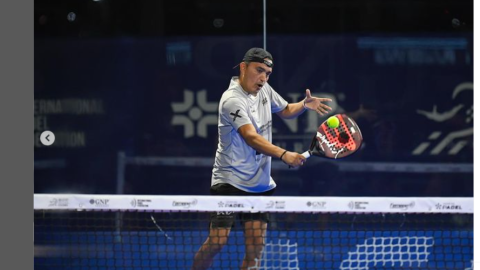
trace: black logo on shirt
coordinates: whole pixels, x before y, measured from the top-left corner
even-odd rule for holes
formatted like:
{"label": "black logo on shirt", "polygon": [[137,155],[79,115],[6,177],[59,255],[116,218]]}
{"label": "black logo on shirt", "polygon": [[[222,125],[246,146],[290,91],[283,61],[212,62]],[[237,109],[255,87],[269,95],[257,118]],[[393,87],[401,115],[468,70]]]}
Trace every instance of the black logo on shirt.
{"label": "black logo on shirt", "polygon": [[229,114],[233,116],[233,121],[235,121],[237,117],[241,117],[239,118],[243,117],[238,114],[240,110],[238,110],[234,113],[232,112]]}
{"label": "black logo on shirt", "polygon": [[264,98],[262,101],[262,105],[265,105],[267,102],[267,98]]}

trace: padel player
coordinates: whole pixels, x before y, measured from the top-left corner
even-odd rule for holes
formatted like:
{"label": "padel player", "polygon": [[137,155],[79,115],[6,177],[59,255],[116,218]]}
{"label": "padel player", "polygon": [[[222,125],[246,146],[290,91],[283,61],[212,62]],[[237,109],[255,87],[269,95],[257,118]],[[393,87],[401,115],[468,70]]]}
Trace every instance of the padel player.
{"label": "padel player", "polygon": [[[306,98],[296,103],[288,103],[267,83],[272,72],[273,64],[273,56],[265,50],[260,48],[253,48],[247,51],[240,65],[240,76],[232,78],[228,89],[223,94],[219,104],[219,114],[218,125],[219,141],[214,164],[210,191],[212,195],[227,195],[246,196],[255,195],[264,196],[273,194],[277,183],[271,178],[271,161],[272,157],[280,159],[289,166],[296,167],[303,165],[306,159],[299,153],[288,151],[272,144],[272,112],[283,118],[288,119],[299,117],[306,109],[316,111],[322,116],[332,109],[323,103],[332,99],[311,97],[310,90],[306,90]],[[196,253],[192,269],[196,270],[209,268],[215,255],[219,252],[226,243],[231,229],[235,221],[236,213],[228,212],[212,213],[209,235],[207,239]],[[268,213],[240,213],[239,217],[244,227],[245,247],[245,254],[241,269],[256,269],[262,254],[264,246],[268,220]]]}

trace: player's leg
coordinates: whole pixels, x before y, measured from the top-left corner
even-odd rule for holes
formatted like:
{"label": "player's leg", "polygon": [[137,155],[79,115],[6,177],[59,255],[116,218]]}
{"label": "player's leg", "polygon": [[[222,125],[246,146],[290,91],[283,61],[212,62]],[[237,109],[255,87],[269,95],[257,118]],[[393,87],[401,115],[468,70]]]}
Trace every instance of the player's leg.
{"label": "player's leg", "polygon": [[[241,213],[240,215],[241,221],[244,227],[245,245],[245,254],[241,270],[259,270],[260,262],[265,245],[266,234],[267,230],[267,226],[269,222],[269,213]],[[249,193],[248,196],[271,196],[275,192],[275,188],[266,192],[258,193]]]}
{"label": "player's leg", "polygon": [[260,266],[260,262],[262,255],[263,250],[265,246],[265,240],[267,228],[267,222],[262,220],[249,220],[244,222],[245,249],[245,256],[242,265],[242,270],[257,270],[258,268],[254,266]]}
{"label": "player's leg", "polygon": [[203,270],[207,269],[211,266],[214,256],[219,253],[225,244],[227,243],[229,234],[231,229],[230,227],[226,228],[214,228],[212,223],[210,228],[209,235],[206,240],[197,252],[194,258],[194,262],[191,270]]}
{"label": "player's leg", "polygon": [[[231,228],[233,226],[235,219],[235,213],[231,212],[216,212],[211,214],[209,235],[207,239],[200,248],[195,255],[192,270],[199,270],[208,269],[212,263],[213,259],[221,250],[226,243],[227,243]],[[223,184],[218,184],[210,187],[210,194],[213,195],[236,195],[230,186],[231,185]]]}

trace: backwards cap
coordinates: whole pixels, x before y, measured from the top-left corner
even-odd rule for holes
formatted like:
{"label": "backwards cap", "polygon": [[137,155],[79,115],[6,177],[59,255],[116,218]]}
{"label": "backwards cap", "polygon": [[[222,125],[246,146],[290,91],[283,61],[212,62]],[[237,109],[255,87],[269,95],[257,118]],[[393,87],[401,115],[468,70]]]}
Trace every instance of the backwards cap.
{"label": "backwards cap", "polygon": [[246,53],[243,59],[243,61],[248,63],[251,62],[255,62],[262,63],[268,66],[269,67],[273,67],[273,58],[271,54],[267,51],[261,48],[250,48]]}

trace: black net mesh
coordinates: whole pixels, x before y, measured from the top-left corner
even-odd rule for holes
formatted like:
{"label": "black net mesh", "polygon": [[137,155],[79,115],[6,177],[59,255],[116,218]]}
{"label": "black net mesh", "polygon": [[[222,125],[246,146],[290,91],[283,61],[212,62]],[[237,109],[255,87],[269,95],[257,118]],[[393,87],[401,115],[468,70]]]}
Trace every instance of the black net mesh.
{"label": "black net mesh", "polygon": [[[235,214],[236,218],[227,238],[224,227],[210,231],[210,213],[206,212],[77,211],[34,210],[34,251],[35,269],[202,269],[210,265],[210,269],[240,269],[243,259],[248,260],[245,269],[460,269],[471,269],[473,257],[473,214],[418,214],[294,213],[269,213],[269,223],[265,233],[248,218]],[[201,247],[204,252],[198,254],[194,262],[195,255]]]}

